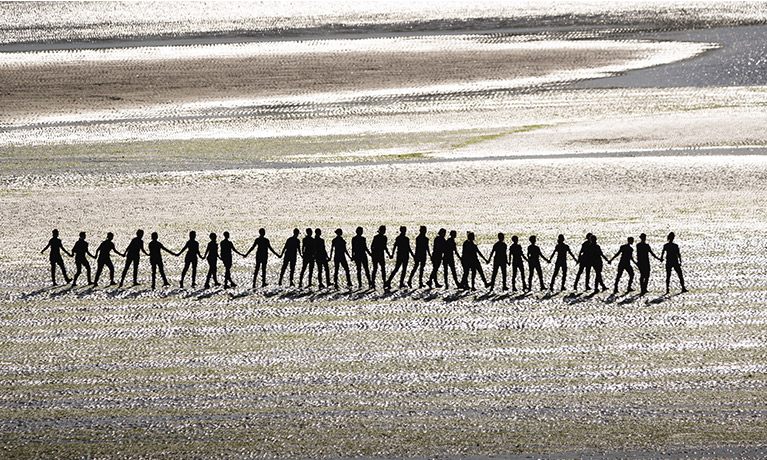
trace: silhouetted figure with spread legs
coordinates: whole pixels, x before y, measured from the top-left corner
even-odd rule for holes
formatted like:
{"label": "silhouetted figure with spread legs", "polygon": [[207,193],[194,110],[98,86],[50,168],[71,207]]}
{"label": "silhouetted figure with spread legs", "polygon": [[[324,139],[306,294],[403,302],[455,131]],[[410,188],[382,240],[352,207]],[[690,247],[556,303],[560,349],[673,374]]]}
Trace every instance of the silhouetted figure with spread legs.
{"label": "silhouetted figure with spread legs", "polygon": [[554,283],[559,272],[561,270],[562,274],[561,291],[565,290],[567,271],[567,257],[568,253],[577,263],[578,260],[572,252],[569,245],[565,244],[565,236],[560,234],[558,237],[558,242],[549,259],[552,260],[556,254],[557,255],[554,271],[551,280],[549,290],[553,291],[554,287]]}
{"label": "silhouetted figure with spread legs", "polygon": [[432,271],[427,282],[428,287],[432,288],[432,282],[437,289],[442,287],[438,282],[438,274],[439,268],[443,261],[446,243],[445,237],[446,233],[446,229],[442,228],[438,232],[437,236],[434,238],[432,252],[431,250]]}
{"label": "silhouetted figure with spread legs", "polygon": [[320,228],[315,229],[314,246],[314,253],[315,263],[317,267],[318,283],[319,289],[323,289],[325,287],[322,282],[323,270],[324,268],[325,279],[328,286],[330,285],[329,262],[330,259],[326,250],[325,241],[321,236],[322,232]]}
{"label": "silhouetted figure with spread legs", "polygon": [[207,260],[209,267],[204,288],[209,289],[210,285],[210,281],[212,278],[215,286],[220,286],[217,277],[217,264],[219,257],[219,245],[217,241],[217,235],[214,233],[209,234],[210,240],[206,248],[203,258]]}
{"label": "silhouetted figure with spread legs", "polygon": [[52,237],[41,253],[41,254],[50,248],[49,258],[51,269],[51,275],[52,283],[55,287],[57,285],[56,278],[56,266],[60,267],[66,283],[71,281],[67,275],[63,259],[61,255],[61,251],[71,257],[71,254],[64,248],[59,236],[59,231],[55,228],[52,232]]}
{"label": "silhouetted figure with spread legs", "polygon": [[382,225],[378,228],[378,233],[373,237],[370,249],[373,265],[371,277],[372,281],[372,287],[375,288],[377,270],[380,267],[383,285],[385,290],[387,283],[385,265],[385,258],[387,255],[390,259],[392,256],[388,248],[388,239],[385,234],[386,232],[386,226]]}
{"label": "silhouetted figure with spread legs", "polygon": [[313,232],[311,228],[307,228],[305,237],[302,240],[301,257],[302,255],[302,265],[299,280],[299,288],[303,287],[303,281],[305,273],[308,267],[307,287],[311,287],[312,283],[313,271],[315,263],[314,256],[314,240],[312,236]]}
{"label": "silhouetted figure with spread legs", "polygon": [[133,267],[133,286],[138,286],[139,284],[137,280],[138,269],[140,254],[150,255],[145,251],[143,239],[144,231],[142,230],[137,230],[136,235],[131,241],[125,251],[125,256],[126,260],[124,270],[123,270],[119,287],[122,288],[126,275],[132,265]]}
{"label": "silhouetted figure with spread legs", "polygon": [[591,233],[587,233],[584,241],[581,246],[576,262],[579,266],[575,279],[573,290],[577,291],[580,278],[585,270],[585,290],[589,291],[590,287],[589,285],[591,270],[592,267],[589,260],[589,246],[591,243]]}
{"label": "silhouetted figure with spread legs", "polygon": [[405,287],[405,279],[407,272],[407,267],[410,255],[414,255],[410,245],[410,239],[406,235],[407,228],[404,226],[400,226],[400,234],[395,239],[390,258],[393,258],[395,252],[396,254],[396,260],[395,267],[387,280],[385,288],[391,289],[391,281],[401,268],[401,274],[399,288],[401,289]]}
{"label": "silhouetted figure with spread legs", "polygon": [[517,292],[516,284],[517,272],[519,272],[523,291],[527,291],[528,289],[525,276],[524,263],[527,259],[524,254],[522,246],[518,242],[518,236],[514,235],[512,238],[512,244],[509,248],[509,255],[511,260],[509,262],[512,267],[512,291]]}
{"label": "silhouetted figure with spread legs", "polygon": [[419,272],[419,288],[423,288],[423,274],[427,258],[431,256],[431,253],[429,249],[429,238],[426,236],[427,226],[420,226],[418,235],[415,240],[414,265],[411,271],[408,282],[408,286],[412,289],[412,281],[417,269]]}
{"label": "silhouetted figure with spread legs", "polygon": [[192,282],[191,286],[196,287],[196,276],[198,260],[203,258],[199,248],[199,243],[196,239],[196,231],[189,231],[189,239],[184,246],[175,256],[179,256],[186,251],[185,261],[180,280],[180,287],[184,288],[184,281],[186,274],[190,267],[192,268],[191,278]]}
{"label": "silhouetted figure with spread legs", "polygon": [[646,241],[646,234],[642,233],[639,237],[641,242],[636,245],[636,258],[640,276],[640,295],[645,295],[648,291],[648,286],[650,275],[650,261],[649,256],[652,255],[656,260],[660,261],[661,259],[652,250],[650,246]]}
{"label": "silhouetted figure with spread legs", "polygon": [[299,229],[295,228],[293,231],[293,235],[287,239],[281,253],[283,260],[278,285],[282,285],[282,280],[287,268],[290,267],[289,280],[289,286],[294,287],[294,274],[301,243],[298,237],[300,233]]}
{"label": "silhouetted figure with spread legs", "polygon": [[670,232],[667,237],[668,242],[664,245],[661,256],[661,260],[665,260],[666,264],[666,294],[669,294],[670,290],[670,285],[671,271],[673,270],[677,273],[681,288],[681,292],[684,293],[689,292],[685,287],[683,275],[681,268],[682,260],[678,245],[674,242],[675,236],[675,232]]}
{"label": "silhouetted figure with spread legs", "polygon": [[594,292],[598,293],[601,286],[602,291],[606,291],[607,289],[603,281],[602,271],[603,269],[603,260],[611,263],[604,254],[600,246],[598,245],[596,236],[592,234],[591,239],[591,243],[588,250],[589,253],[588,260],[595,272],[595,287]]}
{"label": "silhouetted figure with spread legs", "polygon": [[265,236],[265,228],[259,228],[259,236],[255,239],[253,244],[249,250],[242,257],[247,257],[253,250],[257,248],[256,253],[256,263],[253,277],[252,288],[255,289],[259,271],[261,271],[262,287],[267,286],[266,279],[266,273],[269,251],[271,251],[275,256],[280,257],[281,255],[276,252],[272,247],[269,240]]}
{"label": "silhouetted figure with spread legs", "polygon": [[334,262],[334,288],[338,290],[338,278],[339,266],[345,270],[347,281],[347,285],[350,290],[352,286],[347,258],[352,259],[347,249],[347,244],[342,236],[343,232],[340,228],[335,231],[336,236],[331,243],[331,252],[330,257]]}
{"label": "silhouetted figure with spread legs", "polygon": [[546,258],[541,252],[540,248],[536,244],[537,237],[533,235],[529,237],[530,244],[527,249],[527,255],[529,275],[528,280],[528,286],[532,291],[532,284],[534,275],[537,273],[540,283],[540,290],[544,292],[545,286],[543,281],[542,270],[540,260],[542,258],[550,264],[550,260]]}
{"label": "silhouetted figure with spread legs", "polygon": [[470,275],[471,281],[471,290],[475,292],[475,279],[478,272],[484,286],[487,287],[488,285],[480,263],[480,258],[487,264],[487,260],[482,254],[478,247],[474,242],[475,236],[474,232],[467,232],[467,237],[462,246],[462,252],[461,257],[463,269],[463,274],[461,282],[459,286],[462,289],[469,289],[468,281]]}
{"label": "silhouetted figure with spread legs", "polygon": [[505,237],[504,233],[498,233],[498,240],[494,245],[488,258],[493,260],[493,270],[490,283],[491,292],[495,287],[495,283],[499,269],[500,269],[502,276],[502,290],[508,290],[507,281],[507,269],[508,261],[507,252],[508,250],[507,245],[504,241]]}
{"label": "silhouetted figure with spread legs", "polygon": [[456,241],[457,233],[455,230],[450,230],[449,237],[445,242],[443,257],[444,283],[445,290],[449,288],[448,277],[451,270],[453,279],[457,287],[459,287],[460,283],[457,276],[455,261],[456,256],[461,263],[462,261],[461,257],[457,250],[457,245]]}
{"label": "silhouetted figure with spread legs", "polygon": [[91,268],[86,256],[96,257],[95,255],[91,254],[88,248],[88,244],[85,239],[86,237],[86,232],[80,232],[79,239],[72,248],[71,252],[75,259],[76,267],[76,271],[72,280],[72,287],[76,286],[77,279],[81,273],[83,267],[85,267],[87,277],[88,285],[92,285],[91,278]]}
{"label": "silhouetted figure with spread legs", "polygon": [[634,271],[631,263],[637,264],[637,263],[633,256],[633,249],[634,237],[627,237],[627,244],[622,245],[613,257],[609,261],[608,263],[612,263],[612,261],[620,255],[616,278],[613,292],[614,294],[618,292],[619,283],[623,273],[625,271],[629,276],[627,292],[632,292],[633,290],[632,286],[634,277]]}
{"label": "silhouetted figure with spread legs", "polygon": [[152,289],[154,290],[156,286],[156,276],[158,269],[162,278],[164,288],[170,285],[166,277],[164,269],[164,264],[162,258],[162,251],[165,251],[175,256],[176,254],[171,251],[158,241],[158,233],[154,231],[151,235],[151,240],[148,244],[149,253],[152,276]]}
{"label": "silhouetted figure with spread legs", "polygon": [[97,286],[101,274],[104,267],[109,268],[110,281],[110,285],[115,285],[114,274],[115,270],[110,255],[112,251],[123,257],[126,255],[117,251],[113,241],[114,235],[112,232],[108,232],[106,238],[99,246],[96,251],[97,267],[94,279],[94,286]]}
{"label": "silhouetted figure with spread legs", "polygon": [[230,235],[228,231],[223,232],[224,239],[220,242],[220,256],[225,268],[224,289],[228,289],[230,287],[236,287],[236,283],[231,279],[231,268],[233,264],[233,258],[232,254],[233,252],[241,256],[243,255],[234,246],[230,239],[229,240]]}
{"label": "silhouetted figure with spread legs", "polygon": [[362,289],[362,269],[364,268],[366,279],[369,287],[373,288],[373,282],[371,277],[368,259],[369,254],[372,258],[372,254],[367,247],[366,239],[363,235],[363,227],[356,227],[356,236],[353,237],[351,241],[352,251],[351,253],[352,259],[355,263],[359,289]]}

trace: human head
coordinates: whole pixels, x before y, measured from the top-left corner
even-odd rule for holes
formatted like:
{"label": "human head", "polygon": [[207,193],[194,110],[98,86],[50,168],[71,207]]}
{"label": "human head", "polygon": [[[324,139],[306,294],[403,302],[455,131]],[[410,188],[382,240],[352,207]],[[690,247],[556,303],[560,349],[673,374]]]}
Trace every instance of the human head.
{"label": "human head", "polygon": [[342,229],[339,228],[335,230],[335,234],[338,236],[341,236],[343,233]]}
{"label": "human head", "polygon": [[401,234],[405,234],[407,230],[407,227],[405,226],[400,226],[399,230]]}
{"label": "human head", "polygon": [[531,235],[529,238],[529,240],[531,244],[535,244],[536,243],[536,239],[537,239],[535,235]]}
{"label": "human head", "polygon": [[317,237],[321,236],[322,232],[320,228],[316,228],[318,229],[315,229],[315,233],[316,237]]}
{"label": "human head", "polygon": [[190,230],[189,235],[190,240],[195,240],[196,238],[196,233],[195,231],[191,231]]}
{"label": "human head", "polygon": [[142,238],[144,234],[144,231],[140,229],[138,231],[137,229],[136,235],[138,238]]}
{"label": "human head", "polygon": [[381,225],[378,230],[379,234],[385,234],[386,232],[386,227],[385,225]]}
{"label": "human head", "polygon": [[156,232],[152,232],[151,237],[152,240],[157,240],[158,238],[158,233]]}
{"label": "human head", "polygon": [[586,237],[586,240],[590,241],[592,236],[592,233],[588,232],[590,233],[587,233],[585,239]]}
{"label": "human head", "polygon": [[670,232],[667,237],[667,239],[669,242],[673,242],[675,237],[675,233],[674,232]]}
{"label": "human head", "polygon": [[467,238],[468,240],[473,241],[475,237],[475,236],[474,232],[470,231],[467,231]]}
{"label": "human head", "polygon": [[597,237],[596,235],[592,235],[591,240],[592,243],[596,243],[597,241]]}
{"label": "human head", "polygon": [[300,234],[300,230],[298,228],[294,228],[293,233],[294,237],[296,237]]}
{"label": "human head", "polygon": [[644,243],[646,240],[646,235],[645,233],[641,233],[639,236],[640,240]]}
{"label": "human head", "polygon": [[85,239],[86,237],[86,233],[84,232],[80,232],[79,234],[79,238],[81,239]]}
{"label": "human head", "polygon": [[356,229],[356,234],[360,236],[363,234],[363,227],[359,226]]}
{"label": "human head", "polygon": [[53,229],[52,231],[52,235],[54,238],[59,236],[59,232],[58,229]]}
{"label": "human head", "polygon": [[565,240],[565,239],[564,235],[560,234],[559,236],[558,234],[558,241],[559,243],[563,243]]}
{"label": "human head", "polygon": [[505,237],[504,233],[498,233],[498,240],[500,241],[504,241]]}
{"label": "human head", "polygon": [[513,243],[517,243],[518,241],[518,237],[517,235],[513,235],[511,239]]}
{"label": "human head", "polygon": [[265,234],[266,233],[264,228],[260,228],[258,232],[261,237],[262,235],[262,238]]}
{"label": "human head", "polygon": [[111,232],[108,232],[106,238],[107,236],[107,240],[112,240],[114,236],[115,235]]}
{"label": "human head", "polygon": [[225,231],[223,234],[224,238],[227,239],[228,239],[230,235],[228,231]]}
{"label": "human head", "polygon": [[628,244],[630,245],[634,243],[634,238],[632,237],[628,237],[627,240]]}
{"label": "human head", "polygon": [[210,233],[210,235],[209,236],[211,241],[216,241],[217,237],[216,233]]}
{"label": "human head", "polygon": [[442,228],[440,228],[439,232],[438,230],[438,235],[444,238],[444,237],[446,234],[446,229]]}
{"label": "human head", "polygon": [[455,230],[451,230],[449,234],[450,238],[455,238],[457,236],[457,232]]}
{"label": "human head", "polygon": [[422,225],[422,226],[419,227],[419,233],[422,235],[426,234],[427,230],[427,227]]}
{"label": "human head", "polygon": [[306,228],[306,230],[305,231],[307,236],[311,236],[313,232],[311,228]]}

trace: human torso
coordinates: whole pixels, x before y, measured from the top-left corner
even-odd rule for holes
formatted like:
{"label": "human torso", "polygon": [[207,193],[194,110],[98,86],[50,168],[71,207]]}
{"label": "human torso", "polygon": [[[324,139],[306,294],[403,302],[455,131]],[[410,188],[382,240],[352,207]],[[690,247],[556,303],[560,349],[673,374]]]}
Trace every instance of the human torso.
{"label": "human torso", "polygon": [[508,260],[507,255],[507,246],[505,242],[498,241],[494,246],[493,249],[495,253],[494,259],[494,263],[498,265],[506,264]]}
{"label": "human torso", "polygon": [[410,253],[410,243],[409,237],[403,235],[399,235],[395,240],[395,246],[397,253],[396,260],[408,260]]}
{"label": "human torso", "polygon": [[356,260],[361,260],[359,261],[367,260],[366,241],[365,237],[359,235],[352,238],[352,246],[354,258]]}
{"label": "human torso", "polygon": [[567,261],[567,255],[570,250],[569,246],[564,243],[558,243],[555,250],[556,254],[557,252],[556,265],[566,265]]}
{"label": "human torso", "polygon": [[421,261],[426,260],[428,249],[429,238],[424,235],[420,235],[416,237],[415,260]]}
{"label": "human torso", "polygon": [[347,249],[347,245],[345,240],[342,237],[338,236],[334,238],[332,243],[334,250],[334,260],[339,261],[344,260]]}
{"label": "human torso", "polygon": [[115,249],[114,243],[109,240],[104,240],[100,245],[98,249],[98,261],[106,261],[110,260],[110,255],[111,251]]}
{"label": "human torso", "polygon": [[136,237],[131,240],[131,242],[126,250],[126,258],[133,259],[138,259],[140,254],[141,249],[143,249],[143,240],[137,237]]}
{"label": "human torso", "polygon": [[530,265],[539,265],[540,261],[539,259],[541,254],[540,249],[537,245],[529,245],[527,251],[528,261]]}

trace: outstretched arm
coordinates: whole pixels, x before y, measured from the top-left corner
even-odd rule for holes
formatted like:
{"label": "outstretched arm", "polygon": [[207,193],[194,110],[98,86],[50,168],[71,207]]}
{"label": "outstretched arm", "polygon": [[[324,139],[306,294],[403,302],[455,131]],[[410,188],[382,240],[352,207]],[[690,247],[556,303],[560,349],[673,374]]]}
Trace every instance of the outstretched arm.
{"label": "outstretched arm", "polygon": [[480,250],[478,246],[477,248],[477,252],[480,257],[486,263],[490,262],[489,261],[488,259],[484,257],[484,256]]}
{"label": "outstretched arm", "polygon": [[271,243],[269,243],[268,247],[271,252],[276,256],[279,258],[283,257],[282,256],[282,254],[278,254],[273,248],[271,245]]}
{"label": "outstretched arm", "polygon": [[40,252],[41,254],[45,252],[51,245],[50,241]]}
{"label": "outstretched arm", "polygon": [[331,260],[335,251],[335,244],[331,244],[331,249],[330,253],[328,257],[328,260]]}
{"label": "outstretched arm", "polygon": [[258,243],[259,242],[255,241],[254,242],[250,249],[244,254],[242,254],[243,257],[247,257],[256,247]]}
{"label": "outstretched arm", "polygon": [[[184,251],[188,250],[188,242],[182,249],[175,254],[175,256],[180,256]],[[127,250],[126,251],[127,253]]]}
{"label": "outstretched arm", "polygon": [[170,254],[175,255],[175,253],[170,250],[163,245],[161,245],[160,248],[165,251],[169,253]]}
{"label": "outstretched arm", "polygon": [[661,256],[659,260],[662,261],[663,261],[665,256],[666,250],[665,246],[664,249],[662,251]]}
{"label": "outstretched arm", "polygon": [[578,260],[574,254],[569,248],[568,251],[568,252],[575,261],[577,265],[578,261]]}
{"label": "outstretched arm", "polygon": [[[87,249],[87,254],[91,257],[95,259],[96,257],[97,256],[93,254],[88,250]],[[98,250],[97,251],[98,253]]]}
{"label": "outstretched arm", "polygon": [[117,254],[122,257],[126,257],[126,253],[120,253],[120,252],[116,250],[116,249],[115,247],[114,252]]}
{"label": "outstretched arm", "polygon": [[601,253],[601,257],[610,264],[611,262],[612,261],[608,259],[604,254],[605,253]]}
{"label": "outstretched arm", "polygon": [[656,259],[659,261],[662,261],[662,258],[657,256],[652,250],[652,249],[648,247],[649,253],[650,254]]}
{"label": "outstretched arm", "polygon": [[620,253],[620,251],[618,251],[610,260],[609,258],[608,264],[612,264],[611,263]]}
{"label": "outstretched arm", "polygon": [[491,250],[491,252],[488,257],[488,260],[492,259],[496,251],[495,247],[494,246]]}

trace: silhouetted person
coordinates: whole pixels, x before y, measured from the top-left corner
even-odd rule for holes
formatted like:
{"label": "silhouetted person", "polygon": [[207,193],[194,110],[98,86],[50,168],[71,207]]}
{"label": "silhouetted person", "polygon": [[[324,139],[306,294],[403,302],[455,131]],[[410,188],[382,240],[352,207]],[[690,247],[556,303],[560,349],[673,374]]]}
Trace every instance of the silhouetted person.
{"label": "silhouetted person", "polygon": [[342,236],[343,232],[340,228],[335,231],[336,237],[332,240],[331,247],[331,252],[330,256],[334,262],[334,285],[335,289],[338,289],[338,278],[339,266],[345,270],[348,288],[351,289],[352,286],[347,258],[351,258],[347,249],[347,244]]}
{"label": "silhouetted person", "polygon": [[372,258],[372,254],[367,247],[366,239],[363,235],[363,227],[356,227],[356,236],[353,237],[351,241],[352,251],[351,253],[352,259],[355,262],[359,288],[362,289],[362,269],[364,268],[366,279],[369,287],[373,288],[373,283],[370,272],[368,258],[369,254]]}
{"label": "silhouetted person", "polygon": [[203,258],[207,260],[209,267],[204,288],[207,289],[210,287],[210,280],[213,279],[215,286],[221,286],[217,279],[217,264],[219,256],[219,245],[217,241],[217,235],[214,233],[209,234],[210,240],[206,248]]}
{"label": "silhouetted person", "polygon": [[591,233],[587,233],[584,241],[581,246],[576,262],[579,266],[578,271],[576,275],[573,289],[577,291],[578,281],[585,270],[585,288],[588,292],[590,288],[589,284],[591,271],[592,266],[591,266],[589,258],[589,246],[591,243]]}
{"label": "silhouetted person", "polygon": [[131,241],[125,251],[125,256],[126,260],[124,270],[123,270],[119,287],[122,287],[126,276],[131,266],[133,266],[133,286],[139,285],[137,279],[139,260],[141,252],[148,255],[144,248],[144,243],[142,239],[144,234],[144,230],[137,230],[136,235]]}
{"label": "silhouetted person", "polygon": [[528,287],[527,288],[523,261],[527,261],[527,259],[524,255],[522,246],[518,242],[518,236],[514,235],[512,238],[512,245],[509,247],[510,263],[512,267],[512,291],[517,292],[516,283],[517,272],[519,272],[522,284],[523,291],[527,291]]}
{"label": "silhouetted person", "polygon": [[480,262],[480,258],[487,264],[487,260],[474,242],[475,236],[474,232],[467,232],[467,237],[462,246],[462,252],[461,257],[463,269],[463,276],[460,285],[461,289],[469,289],[468,281],[470,275],[471,281],[471,291],[476,290],[475,285],[475,279],[478,272],[483,284],[486,288],[488,284],[482,269]]}
{"label": "silhouetted person", "polygon": [[460,286],[457,275],[455,261],[455,257],[458,257],[459,261],[461,261],[461,257],[457,250],[457,245],[456,240],[457,232],[454,230],[450,230],[449,237],[445,242],[443,254],[444,280],[444,285],[445,289],[449,288],[448,280],[449,272],[450,270],[452,272],[452,276],[457,287]]}
{"label": "silhouetted person", "polygon": [[154,231],[151,235],[151,240],[148,244],[149,253],[152,276],[152,289],[155,289],[156,285],[156,275],[158,270],[163,280],[163,286],[166,287],[170,285],[166,277],[164,270],[164,264],[162,258],[162,251],[165,251],[173,255],[177,255],[171,251],[158,241],[158,233]]}
{"label": "silhouetted person", "polygon": [[299,229],[295,228],[293,231],[293,235],[287,239],[281,253],[283,260],[278,285],[282,285],[282,280],[287,268],[290,267],[289,280],[289,286],[294,287],[294,276],[296,264],[300,249],[301,242],[298,237],[300,233]]}
{"label": "silhouetted person", "polygon": [[688,292],[685,287],[683,275],[681,268],[682,260],[678,245],[674,243],[675,236],[674,232],[670,232],[667,237],[668,242],[664,245],[661,256],[662,261],[665,257],[666,265],[666,294],[669,294],[670,290],[670,283],[671,271],[674,270],[678,276],[682,293]]}
{"label": "silhouetted person", "polygon": [[562,274],[561,291],[565,290],[567,271],[567,257],[568,253],[577,263],[578,260],[572,252],[569,245],[565,244],[565,236],[560,234],[558,237],[558,242],[549,259],[553,259],[555,254],[556,258],[554,271],[551,280],[549,289],[553,291],[554,287],[554,283],[558,273],[561,269]]}
{"label": "silhouetted person", "polygon": [[71,254],[64,248],[59,236],[59,231],[55,228],[52,232],[52,237],[46,246],[41,252],[41,254],[50,248],[49,258],[51,269],[51,275],[52,283],[55,287],[57,285],[56,278],[56,266],[60,267],[66,283],[71,281],[67,275],[63,259],[61,255],[61,251],[71,257]]}
{"label": "silhouetted person", "polygon": [[391,289],[391,282],[397,272],[401,269],[401,274],[399,288],[405,288],[405,279],[409,258],[413,253],[410,244],[410,239],[406,235],[407,228],[404,226],[400,226],[400,234],[395,239],[395,240],[390,258],[393,258],[395,252],[396,254],[396,261],[394,270],[391,273],[385,287]]}
{"label": "silhouetted person", "polygon": [[191,266],[192,272],[191,276],[192,282],[191,287],[196,287],[196,275],[198,259],[203,259],[199,249],[199,242],[196,241],[196,231],[189,231],[189,239],[183,248],[175,255],[179,256],[186,251],[185,261],[181,276],[180,287],[184,288],[184,281],[187,271]]}
{"label": "silhouetted person", "polygon": [[315,229],[314,246],[314,253],[315,263],[317,267],[318,281],[319,289],[323,289],[325,287],[322,282],[323,270],[324,268],[325,280],[329,287],[330,282],[329,265],[329,259],[325,244],[325,240],[321,237],[321,229]]}
{"label": "silhouetted person", "polygon": [[627,237],[627,244],[621,245],[618,251],[609,261],[608,263],[612,263],[612,261],[620,255],[620,258],[617,271],[613,293],[617,294],[620,280],[624,271],[628,273],[629,278],[627,292],[633,291],[632,287],[634,276],[634,271],[631,263],[637,264],[633,257],[633,249],[634,237]]}
{"label": "silhouetted person", "polygon": [[551,263],[549,259],[545,258],[541,252],[540,248],[536,244],[536,236],[534,235],[529,237],[530,244],[527,249],[527,254],[529,274],[528,281],[528,286],[532,291],[532,284],[534,275],[537,274],[540,282],[540,288],[542,292],[546,289],[543,281],[541,264],[540,263],[541,257],[549,263]]}
{"label": "silhouetted person", "polygon": [[88,244],[85,239],[86,237],[86,232],[80,232],[78,240],[73,247],[71,252],[75,259],[76,267],[76,271],[72,280],[72,286],[74,287],[81,272],[83,267],[85,267],[87,277],[88,285],[92,285],[91,278],[91,268],[86,256],[89,256],[95,258],[95,255],[91,254],[88,248]]}
{"label": "silhouetted person", "polygon": [[313,271],[315,263],[314,252],[314,240],[312,236],[313,232],[311,228],[307,228],[305,237],[302,240],[301,254],[302,256],[302,265],[299,280],[299,288],[303,286],[304,275],[308,267],[308,278],[307,287],[311,287],[312,283]]}
{"label": "silhouetted person", "polygon": [[115,270],[110,255],[112,251],[125,258],[125,255],[116,250],[113,240],[114,236],[112,232],[108,232],[106,238],[99,246],[96,251],[97,267],[94,279],[94,286],[98,285],[98,282],[103,269],[105,267],[109,268],[110,280],[110,285],[115,285],[114,274]]}
{"label": "silhouetted person", "polygon": [[411,271],[408,282],[408,286],[412,289],[412,279],[418,269],[419,272],[419,288],[423,288],[423,274],[427,258],[431,256],[429,248],[429,238],[426,236],[427,226],[420,226],[418,235],[415,240],[414,265]]}
{"label": "silhouetted person", "polygon": [[233,287],[237,286],[231,277],[231,268],[233,264],[233,258],[232,253],[235,253],[242,256],[242,255],[234,246],[230,239],[229,240],[230,235],[228,231],[223,232],[224,238],[220,244],[220,258],[224,265],[225,269],[224,288]]}
{"label": "silhouetted person", "polygon": [[656,259],[660,261],[661,259],[652,250],[649,244],[646,243],[646,234],[642,233],[640,236],[640,243],[637,244],[636,249],[636,258],[640,276],[640,295],[645,295],[648,291],[648,286],[650,275],[650,261],[649,256],[651,255]]}
{"label": "silhouetted person", "polygon": [[438,274],[439,268],[443,261],[446,243],[445,237],[446,233],[446,229],[442,228],[438,231],[438,235],[434,238],[432,252],[431,251],[432,270],[427,285],[431,288],[433,283],[436,288],[440,288],[442,287],[438,282]]}
{"label": "silhouetted person", "polygon": [[507,281],[507,269],[508,261],[507,252],[508,250],[507,245],[504,241],[506,236],[502,233],[498,233],[498,240],[494,245],[488,258],[493,260],[493,270],[490,283],[490,288],[492,291],[495,287],[495,283],[499,269],[500,269],[502,276],[502,290],[508,290]]}
{"label": "silhouetted person", "polygon": [[272,247],[269,240],[265,236],[265,228],[259,228],[259,236],[255,239],[253,244],[249,250],[242,257],[247,257],[256,248],[256,263],[253,278],[252,288],[255,289],[259,270],[261,271],[262,283],[262,287],[267,286],[266,279],[266,273],[269,251],[271,251],[275,256],[280,257],[280,256]]}
{"label": "silhouetted person", "polygon": [[387,256],[391,257],[388,247],[388,239],[385,234],[386,232],[386,227],[382,225],[378,228],[378,233],[373,237],[370,249],[373,265],[371,278],[372,282],[372,287],[375,288],[377,270],[380,267],[383,285],[386,289],[387,283],[385,264],[385,257]]}
{"label": "silhouetted person", "polygon": [[607,289],[603,281],[602,271],[603,269],[603,260],[609,263],[610,262],[603,253],[602,248],[598,245],[596,236],[592,234],[591,239],[591,243],[588,248],[588,255],[587,260],[591,265],[595,272],[595,286],[594,293],[599,292],[600,286],[603,292]]}

